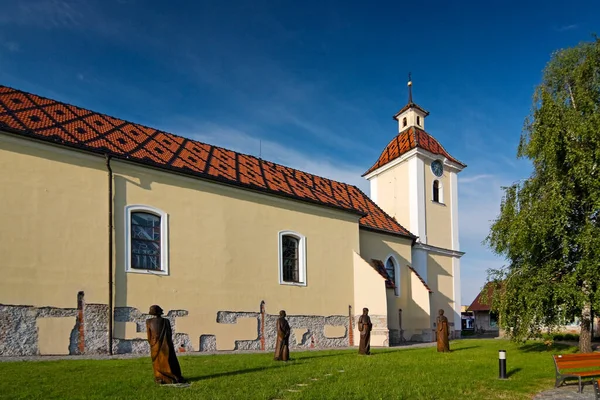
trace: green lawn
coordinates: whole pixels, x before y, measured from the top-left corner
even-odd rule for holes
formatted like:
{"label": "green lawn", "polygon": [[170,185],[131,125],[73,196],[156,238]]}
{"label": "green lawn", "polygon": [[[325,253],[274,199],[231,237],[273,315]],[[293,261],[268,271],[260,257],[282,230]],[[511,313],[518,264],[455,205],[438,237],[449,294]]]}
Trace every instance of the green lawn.
{"label": "green lawn", "polygon": [[[515,399],[530,398],[537,390],[553,387],[554,369],[551,354],[575,352],[575,348],[568,347],[548,349],[539,342],[520,346],[501,340],[470,340],[451,341],[452,354],[437,353],[435,347],[410,349],[385,348],[374,349],[371,357],[359,356],[355,350],[343,350],[291,352],[292,360],[287,363],[273,362],[271,353],[194,356],[179,356],[183,374],[193,384],[187,388],[162,387],[154,384],[150,358],[114,360],[71,360],[36,362],[0,362],[0,398],[21,399],[90,399],[99,398],[156,399],[423,399]],[[507,350],[508,381],[498,380],[498,349]]]}

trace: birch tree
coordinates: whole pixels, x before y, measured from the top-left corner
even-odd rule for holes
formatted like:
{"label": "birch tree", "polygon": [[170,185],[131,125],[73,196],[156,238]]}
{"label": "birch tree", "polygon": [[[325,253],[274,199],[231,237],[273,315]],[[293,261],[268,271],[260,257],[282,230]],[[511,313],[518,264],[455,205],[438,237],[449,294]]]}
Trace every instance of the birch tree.
{"label": "birch tree", "polygon": [[538,334],[542,328],[550,328],[580,318],[580,352],[591,352],[591,310],[600,310],[600,194],[600,40],[596,36],[593,41],[555,52],[544,70],[542,81],[535,89],[531,113],[526,120],[516,157],[530,159],[533,169],[528,178],[505,188],[498,217],[493,221],[486,243],[497,254],[506,257],[507,265],[499,269],[488,271],[488,280],[499,285],[491,302],[492,308],[500,314],[500,325],[513,340],[521,340]]}

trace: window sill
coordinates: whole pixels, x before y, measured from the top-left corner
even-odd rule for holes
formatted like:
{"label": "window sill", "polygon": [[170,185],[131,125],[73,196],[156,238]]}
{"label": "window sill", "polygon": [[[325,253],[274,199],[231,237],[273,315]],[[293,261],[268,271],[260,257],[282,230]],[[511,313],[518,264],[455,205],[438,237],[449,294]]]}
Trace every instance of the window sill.
{"label": "window sill", "polygon": [[308,285],[304,282],[291,282],[279,281],[280,285],[298,286],[306,287]]}
{"label": "window sill", "polygon": [[128,269],[127,268],[126,273],[132,273],[150,275],[154,275],[167,276],[169,275],[168,271],[158,270],[153,270],[133,269]]}
{"label": "window sill", "polygon": [[437,201],[432,200],[430,201],[434,204],[436,204],[440,206],[446,207],[446,204],[441,202],[437,202]]}

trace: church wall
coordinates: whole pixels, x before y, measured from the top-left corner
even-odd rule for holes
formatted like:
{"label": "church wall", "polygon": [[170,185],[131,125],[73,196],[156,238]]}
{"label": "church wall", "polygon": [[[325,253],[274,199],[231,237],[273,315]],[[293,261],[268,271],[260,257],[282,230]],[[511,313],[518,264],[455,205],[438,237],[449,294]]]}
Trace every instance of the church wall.
{"label": "church wall", "polygon": [[362,309],[365,307],[369,309],[369,313],[373,327],[371,334],[371,346],[388,346],[389,342],[387,310],[387,303],[385,281],[381,275],[364,259],[358,254],[354,252],[354,280],[355,284],[354,293],[354,303],[355,307],[353,312],[354,322],[353,327],[355,331],[353,334],[353,344],[358,347],[360,340],[360,333],[358,330],[358,320],[362,313]]}
{"label": "church wall", "polygon": [[[144,311],[150,304],[158,303],[166,309],[184,308],[190,313],[179,321],[180,330],[197,339],[202,334],[215,334],[217,350],[234,350],[236,340],[249,340],[257,338],[256,323],[242,319],[233,326],[216,323],[215,316],[220,312],[258,312],[261,301],[265,301],[270,313],[276,314],[282,308],[290,315],[343,316],[347,319],[349,305],[353,304],[353,251],[358,250],[358,216],[295,202],[277,199],[236,189],[185,178],[172,178],[162,173],[148,173],[145,169],[119,164],[115,178],[116,195],[115,199],[116,243],[124,242],[124,205],[129,204],[149,204],[168,213],[170,228],[170,258],[171,272],[169,277],[153,276],[123,272],[124,246],[118,246],[116,257],[116,306],[128,305]],[[278,248],[278,233],[282,230],[298,232],[306,237],[307,286],[283,285],[279,283]]]}
{"label": "church wall", "polygon": [[[426,158],[424,162],[425,170],[425,205],[427,244],[448,249],[452,249],[451,203],[451,195],[450,172],[446,169],[441,177],[436,177],[431,170],[431,164],[432,160]],[[433,202],[433,181],[438,180],[442,186],[440,203]]]}
{"label": "church wall", "polygon": [[[274,325],[279,309],[286,309],[294,333],[290,344],[295,348],[347,346],[349,338],[349,308],[354,302],[353,252],[359,249],[358,215],[273,197],[113,161],[114,181],[114,339],[112,345],[116,353],[148,351],[144,336],[146,314],[150,305],[159,303],[174,326],[175,344],[183,350],[270,349],[274,346]],[[77,152],[0,134],[0,169],[10,172],[0,174],[1,209],[0,248],[3,279],[0,283],[0,355],[67,354],[107,352],[108,298],[108,231],[108,183],[104,159]],[[168,213],[169,251],[169,275],[125,273],[124,206],[143,203]],[[278,252],[279,230],[294,230],[306,236],[307,286],[279,285]]]}
{"label": "church wall", "polygon": [[[409,168],[408,163],[400,163],[394,167],[386,170],[375,177],[371,179],[371,197],[377,204],[381,208],[405,227],[410,230],[410,219],[409,186]],[[375,190],[376,194],[372,191]]]}
{"label": "church wall", "polygon": [[[361,257],[369,262],[373,259],[381,260],[385,263],[388,257],[393,256],[398,265],[399,275],[399,296],[395,294],[393,289],[386,289],[387,305],[387,320],[390,338],[390,344],[396,344],[400,339],[400,330],[402,327],[404,340],[409,340],[415,336],[421,337],[422,330],[428,331],[429,309],[424,307],[423,299],[419,297],[422,293],[414,290],[413,283],[414,279],[406,265],[411,265],[411,247],[412,243],[410,239],[361,230],[360,235]],[[402,325],[400,328],[400,310],[402,310]],[[417,283],[422,286],[421,282]]]}
{"label": "church wall", "polygon": [[452,257],[438,254],[428,254],[427,260],[428,264],[428,285],[433,292],[431,296],[431,325],[433,329],[437,316],[438,310],[443,309],[450,325],[451,331],[460,329],[460,321],[457,321],[456,329],[453,329],[455,320],[454,304],[454,280],[452,274]]}
{"label": "church wall", "polygon": [[0,227],[0,269],[2,273],[0,296],[0,304],[21,304],[50,305],[61,308],[74,307],[78,290],[84,290],[92,302],[106,301],[108,292],[107,257],[107,174],[103,167],[103,160],[57,149],[52,151],[21,139],[12,139],[0,133],[0,197],[1,201],[0,216],[2,223]]}

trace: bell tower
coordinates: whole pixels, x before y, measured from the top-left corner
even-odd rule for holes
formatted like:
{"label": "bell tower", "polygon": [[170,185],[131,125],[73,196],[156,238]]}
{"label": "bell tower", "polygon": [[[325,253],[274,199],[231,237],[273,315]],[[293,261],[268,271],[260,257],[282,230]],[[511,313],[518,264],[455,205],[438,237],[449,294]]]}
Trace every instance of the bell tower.
{"label": "bell tower", "polygon": [[444,309],[456,332],[461,332],[461,313],[460,258],[464,253],[460,252],[458,222],[458,174],[467,166],[455,158],[431,135],[425,131],[425,120],[430,113],[413,101],[413,83],[409,73],[408,88],[408,103],[392,117],[398,122],[398,134],[394,136],[383,151],[375,164],[362,175],[370,181],[370,195],[374,202],[411,232],[418,237],[412,248],[412,256],[411,266],[433,291],[430,297],[430,313],[432,328],[439,309]]}

